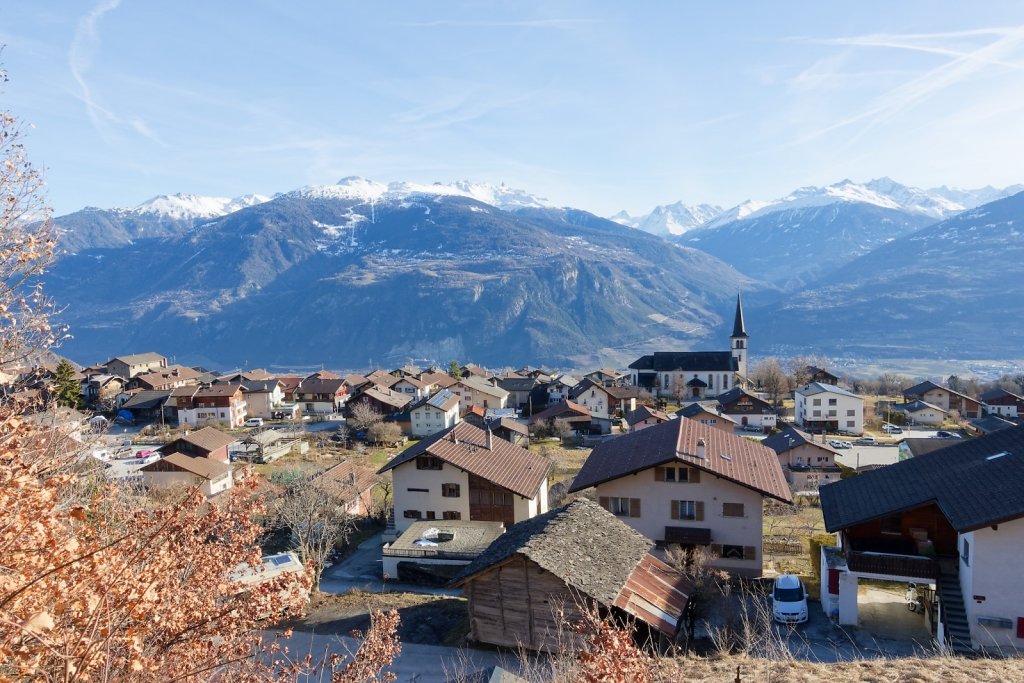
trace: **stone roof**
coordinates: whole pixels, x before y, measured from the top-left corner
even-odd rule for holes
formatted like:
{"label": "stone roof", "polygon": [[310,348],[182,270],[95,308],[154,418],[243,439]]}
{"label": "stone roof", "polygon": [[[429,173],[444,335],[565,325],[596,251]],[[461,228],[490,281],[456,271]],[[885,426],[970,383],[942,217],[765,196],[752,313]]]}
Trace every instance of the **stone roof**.
{"label": "stone roof", "polygon": [[633,425],[653,417],[664,422],[672,419],[667,413],[650,407],[643,405],[625,415],[626,424]]}
{"label": "stone roof", "polygon": [[[681,463],[707,472],[783,502],[791,503],[791,494],[775,452],[761,444],[687,418],[681,418],[659,424],[598,444],[591,453],[573,482],[570,492],[581,490],[653,467],[670,463]],[[704,441],[704,457],[700,456],[700,440]]]}
{"label": "stone roof", "polygon": [[572,401],[564,400],[530,416],[529,423],[531,425],[546,421],[550,419],[559,418],[571,421],[578,421],[583,420],[588,422],[591,418],[591,414],[588,409]]}
{"label": "stone roof", "polygon": [[146,363],[164,361],[165,357],[155,352],[143,352],[145,353],[123,355],[114,357],[107,361],[104,365],[114,361],[120,361],[128,365],[136,365]]}
{"label": "stone roof", "polygon": [[849,391],[830,384],[818,382],[812,382],[796,389],[795,392],[805,396],[812,396],[824,393],[829,394],[833,394],[855,398],[859,400],[863,400],[863,398]]}
{"label": "stone roof", "polygon": [[822,487],[820,497],[826,528],[831,532],[931,503],[936,504],[954,529],[961,533],[1024,517],[1024,427],[1015,427],[977,438],[960,441],[922,457],[916,457]]}
{"label": "stone roof", "polygon": [[842,454],[827,443],[816,442],[813,436],[790,425],[779,433],[773,434],[762,440],[761,444],[773,450],[779,455],[803,445],[808,444],[823,450],[836,454]]}
{"label": "stone roof", "polygon": [[130,410],[146,410],[155,408],[164,403],[173,393],[169,390],[142,390],[135,394],[120,407],[123,409]]}
{"label": "stone roof", "polygon": [[507,398],[510,393],[503,388],[490,384],[487,380],[474,376],[464,377],[460,380],[462,384],[474,391],[478,391],[502,398]]}
{"label": "stone roof", "polygon": [[458,468],[487,480],[527,499],[535,497],[553,465],[548,459],[503,439],[491,436],[488,449],[488,435],[484,430],[466,422],[460,422],[454,426],[423,439],[399,454],[377,472],[383,473],[423,455],[434,456]]}
{"label": "stone roof", "polygon": [[351,461],[343,461],[313,476],[310,480],[336,498],[345,502],[350,502],[375,484],[377,480],[376,475],[372,469],[362,467]]}
{"label": "stone roof", "polygon": [[631,369],[663,372],[680,371],[738,371],[738,363],[729,351],[721,352],[709,351],[707,352],[659,352],[641,357],[628,366]]}

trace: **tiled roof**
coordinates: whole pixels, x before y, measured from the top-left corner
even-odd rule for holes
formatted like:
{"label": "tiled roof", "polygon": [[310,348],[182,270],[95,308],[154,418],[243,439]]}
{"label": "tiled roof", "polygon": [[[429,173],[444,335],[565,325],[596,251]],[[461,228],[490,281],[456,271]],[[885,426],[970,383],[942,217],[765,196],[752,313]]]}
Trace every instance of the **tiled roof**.
{"label": "tiled roof", "polygon": [[529,421],[531,425],[549,420],[554,418],[577,419],[584,418],[588,420],[592,417],[588,409],[574,402],[565,400],[551,406],[541,411],[530,416]]}
{"label": "tiled roof", "polygon": [[445,373],[441,372],[426,372],[420,374],[419,379],[425,383],[439,386],[441,388],[447,388],[457,383],[457,381]]}
{"label": "tiled roof", "polygon": [[242,384],[244,393],[270,393],[282,383],[279,380],[272,378],[267,380],[245,381]]}
{"label": "tiled roof", "polygon": [[778,454],[781,454],[805,444],[808,444],[835,454],[842,454],[827,443],[823,443],[814,440],[813,436],[794,427],[790,426],[780,432],[767,437],[761,441],[762,445],[770,448]]}
{"label": "tiled roof", "polygon": [[921,457],[916,457],[822,487],[820,497],[826,528],[832,532],[934,502],[957,531],[962,533],[1024,516],[1024,427],[1016,427],[973,439],[964,440]]}
{"label": "tiled roof", "polygon": [[499,387],[492,385],[487,381],[478,377],[472,376],[470,377],[464,377],[460,382],[467,387],[474,391],[478,391],[501,398],[507,398],[510,393]]}
{"label": "tiled roof", "polygon": [[243,385],[237,384],[215,384],[210,386],[200,388],[195,395],[196,398],[211,397],[229,397],[233,396],[240,391]]}
{"label": "tiled roof", "polygon": [[307,378],[302,381],[296,391],[301,394],[337,394],[345,385],[345,380],[338,378],[327,378],[323,379],[317,378]]}
{"label": "tiled roof", "polygon": [[362,395],[373,399],[379,402],[397,409],[401,409],[407,405],[412,401],[412,397],[401,392],[397,392],[374,385],[364,391]]}
{"label": "tiled roof", "polygon": [[664,422],[672,419],[667,413],[650,407],[643,405],[633,411],[629,412],[625,417],[626,422],[631,425],[641,422],[652,417],[660,420]]}
{"label": "tiled roof", "polygon": [[967,395],[942,386],[930,381],[925,381],[906,389],[902,392],[904,397],[913,397],[923,395],[929,390],[938,389],[948,392],[949,394],[957,396],[970,401],[977,402],[977,400]]}
{"label": "tiled roof", "polygon": [[492,430],[504,429],[521,434],[525,436],[529,436],[529,431],[527,426],[510,417],[499,417],[488,420],[488,424]]}
{"label": "tiled roof", "polygon": [[234,442],[236,438],[213,427],[205,427],[180,437],[181,440],[188,442],[206,451],[211,452],[224,447]]}
{"label": "tiled roof", "polygon": [[538,383],[537,379],[530,377],[506,377],[498,380],[498,386],[503,389],[509,392],[516,391],[531,391]]}
{"label": "tiled roof", "polygon": [[537,495],[551,468],[551,462],[545,458],[500,438],[491,436],[491,449],[487,449],[487,435],[485,431],[466,422],[460,422],[454,426],[424,439],[402,452],[380,469],[378,473],[385,472],[425,454],[434,456],[456,467],[494,483],[525,498],[532,498]]}
{"label": "tiled roof", "polygon": [[203,374],[189,367],[175,365],[167,368],[162,368],[156,371],[143,373],[135,377],[135,381],[139,383],[144,383],[153,386],[158,386],[181,381],[194,382]]}
{"label": "tiled roof", "polygon": [[114,357],[107,361],[106,365],[113,361],[117,360],[129,365],[135,365],[145,363],[156,362],[164,360],[166,358],[155,352],[143,352],[145,353],[123,355]]}
{"label": "tiled roof", "polygon": [[372,469],[362,467],[351,461],[343,461],[312,477],[311,481],[338,499],[348,503],[374,485],[377,480],[376,475]]}
{"label": "tiled roof", "polygon": [[230,465],[216,460],[200,457],[192,457],[179,452],[174,452],[159,460],[142,467],[140,471],[158,471],[168,463],[179,469],[184,470],[205,479],[211,480],[233,470]]}
{"label": "tiled roof", "polygon": [[642,357],[629,365],[629,369],[656,371],[735,371],[739,368],[737,362],[730,352],[657,352]]}
{"label": "tiled roof", "polygon": [[[791,494],[775,452],[761,444],[686,418],[680,418],[649,427],[597,445],[574,480],[569,492],[581,490],[656,466],[674,462],[684,463],[768,496],[789,503]],[[698,453],[698,442],[701,438],[705,443],[705,453],[702,459]]]}
{"label": "tiled roof", "polygon": [[639,396],[639,390],[635,387],[624,387],[613,386],[609,387],[604,387],[604,390],[613,398],[617,400],[636,398]]}

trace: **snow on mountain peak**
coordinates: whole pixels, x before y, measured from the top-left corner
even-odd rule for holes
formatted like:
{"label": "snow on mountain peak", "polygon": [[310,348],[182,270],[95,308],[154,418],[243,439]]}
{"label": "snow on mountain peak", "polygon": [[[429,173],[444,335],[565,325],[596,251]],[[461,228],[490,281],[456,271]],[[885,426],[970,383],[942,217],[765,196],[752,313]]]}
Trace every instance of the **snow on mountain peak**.
{"label": "snow on mountain peak", "polygon": [[510,187],[503,183],[496,185],[458,181],[447,183],[426,184],[402,181],[384,184],[357,177],[347,177],[332,185],[308,186],[295,191],[299,196],[360,200],[366,202],[385,200],[401,201],[418,195],[435,196],[457,196],[470,198],[500,209],[509,209],[529,207],[547,207],[552,206],[547,200]]}
{"label": "snow on mountain peak", "polygon": [[124,208],[117,210],[126,213],[155,215],[174,220],[181,220],[219,217],[240,209],[266,202],[270,198],[256,194],[251,194],[232,199],[181,193],[170,195],[158,195],[134,207]]}
{"label": "snow on mountain peak", "polygon": [[633,217],[623,210],[609,219],[626,226],[640,229],[653,234],[664,236],[670,235],[677,236],[705,223],[709,220],[722,213],[722,207],[707,204],[693,205],[687,205],[681,201],[672,204],[656,206],[648,215]]}

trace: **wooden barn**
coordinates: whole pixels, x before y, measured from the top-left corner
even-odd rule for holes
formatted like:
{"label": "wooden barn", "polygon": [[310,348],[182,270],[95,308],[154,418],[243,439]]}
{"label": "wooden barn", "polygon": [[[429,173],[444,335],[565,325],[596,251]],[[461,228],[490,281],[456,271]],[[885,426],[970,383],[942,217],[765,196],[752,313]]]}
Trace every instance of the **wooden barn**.
{"label": "wooden barn", "polygon": [[674,639],[693,584],[649,553],[654,543],[590,500],[578,499],[559,508],[512,526],[458,575],[452,583],[463,586],[468,603],[471,639],[482,643],[552,652],[575,637],[571,624],[580,620],[581,610],[590,607],[645,624],[651,635]]}

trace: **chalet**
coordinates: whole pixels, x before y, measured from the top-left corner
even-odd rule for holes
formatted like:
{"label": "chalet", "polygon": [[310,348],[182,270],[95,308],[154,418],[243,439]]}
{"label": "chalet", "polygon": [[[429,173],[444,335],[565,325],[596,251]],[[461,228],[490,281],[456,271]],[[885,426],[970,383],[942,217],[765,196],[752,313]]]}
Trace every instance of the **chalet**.
{"label": "chalet", "polygon": [[733,433],[738,423],[734,418],[723,413],[721,407],[716,400],[709,402],[695,402],[685,405],[674,413],[678,417],[684,417],[729,433]]}
{"label": "chalet", "polygon": [[573,388],[581,382],[574,376],[563,374],[551,380],[543,385],[545,389],[546,396],[546,400],[541,403],[535,401],[535,404],[542,408],[548,405],[570,399],[570,393]]}
{"label": "chalet", "polygon": [[745,330],[741,300],[737,297],[736,309],[730,351],[686,352],[659,352],[641,357],[629,365],[632,385],[649,390],[656,396],[695,400],[716,396],[733,388],[747,376],[747,368],[749,337]]}
{"label": "chalet", "polygon": [[728,417],[735,423],[745,427],[749,425],[759,427],[764,431],[769,431],[777,425],[777,416],[775,411],[769,403],[739,387],[734,388],[718,396],[717,400],[719,413]]}
{"label": "chalet", "polygon": [[672,417],[662,411],[644,405],[626,414],[625,421],[629,428],[629,431],[639,431],[647,427],[669,421]]}
{"label": "chalet", "polygon": [[840,479],[841,470],[834,458],[839,454],[830,444],[815,442],[812,436],[793,427],[788,427],[781,432],[767,437],[760,443],[776,452],[786,478],[793,490],[800,491],[813,491],[826,484],[834,483]]}
{"label": "chalet", "polygon": [[464,422],[425,438],[396,456],[378,472],[392,472],[395,526],[400,533],[417,520],[464,519],[478,521],[499,521],[508,526],[547,511],[547,478],[552,464],[547,459]]}
{"label": "chalet", "polygon": [[233,484],[232,468],[230,464],[213,459],[192,457],[179,452],[174,452],[161,459],[143,466],[140,470],[144,484],[149,490],[179,487],[198,487],[208,498],[232,488]]}
{"label": "chalet", "polygon": [[471,363],[462,366],[459,370],[462,378],[474,377],[486,379],[490,374],[487,370],[477,365]]}
{"label": "chalet", "polygon": [[765,497],[791,503],[790,490],[775,452],[759,443],[681,417],[596,445],[571,485],[569,493],[594,488],[600,504],[642,534],[658,542],[688,546],[707,545],[718,559],[712,565],[736,575],[761,576],[762,512]]}
{"label": "chalet", "polygon": [[795,424],[805,429],[822,432],[828,431],[849,433],[858,435],[863,433],[864,417],[864,399],[840,387],[815,382],[799,387],[794,391],[795,405]]}
{"label": "chalet", "polygon": [[505,390],[491,384],[484,379],[473,376],[460,378],[450,389],[460,397],[460,409],[463,413],[472,406],[479,406],[485,409],[492,408],[504,408],[508,406],[509,393]]}
{"label": "chalet", "polygon": [[409,396],[414,400],[422,399],[430,395],[431,391],[431,383],[422,381],[418,377],[411,375],[405,375],[393,383],[390,387],[391,390],[399,393],[403,393]]}
{"label": "chalet", "polygon": [[127,381],[118,375],[104,374],[91,374],[81,380],[81,393],[87,403],[110,401],[123,391]]}
{"label": "chalet", "polygon": [[857,587],[859,578],[932,584],[936,595],[925,604],[941,648],[958,652],[993,651],[1005,654],[1024,650],[1024,595],[1015,571],[1024,550],[1024,426],[973,439],[963,440],[924,456],[912,458],[821,488],[820,496],[826,530],[838,534],[838,547],[822,549],[822,605],[826,613],[838,610],[840,624],[857,624]]}
{"label": "chalet", "polygon": [[900,404],[896,404],[891,407],[892,411],[904,414],[906,424],[927,425],[940,425],[947,419],[948,415],[947,411],[939,407],[920,400],[915,400],[908,403]]}
{"label": "chalet", "polygon": [[286,403],[283,383],[275,378],[263,380],[249,380],[241,383],[247,406],[247,416],[252,417],[258,417],[266,419],[278,419],[284,417],[291,418],[295,416],[297,409],[294,403]]}
{"label": "chalet", "polygon": [[485,420],[485,428],[490,430],[495,437],[503,439],[516,446],[528,447],[529,441],[529,431],[527,426],[514,418],[505,416],[499,416],[490,418]]}
{"label": "chalet", "polygon": [[199,383],[199,377],[204,374],[190,367],[174,365],[142,373],[137,375],[128,382],[128,387],[152,390],[170,390],[182,386]]}
{"label": "chalet", "polygon": [[115,357],[107,361],[103,366],[108,374],[117,375],[127,380],[144,373],[167,367],[167,359],[159,354],[152,352],[133,354]]}
{"label": "chalet", "polygon": [[516,408],[521,410],[527,406],[530,400],[531,393],[535,387],[541,384],[533,377],[508,377],[497,380],[496,385],[510,394],[507,403],[509,407]]}
{"label": "chalet", "polygon": [[939,407],[947,411],[958,411],[960,417],[964,419],[971,419],[981,417],[981,403],[977,400],[958,392],[930,381],[924,381],[903,391],[903,395],[905,402],[920,400]]}
{"label": "chalet", "polygon": [[379,480],[372,469],[368,469],[349,461],[343,461],[313,476],[310,481],[329,494],[346,514],[357,517],[367,517],[373,508],[373,491]]}
{"label": "chalet", "polygon": [[614,369],[608,368],[601,368],[584,375],[584,379],[588,379],[603,386],[625,386],[629,381],[629,375]]}
{"label": "chalet", "polygon": [[986,413],[1010,419],[1015,419],[1024,415],[1024,397],[1002,389],[994,389],[981,394],[979,398]]}
{"label": "chalet", "polygon": [[[247,416],[247,407],[242,385],[238,384],[217,384],[199,388],[188,398],[189,387],[180,387],[172,392],[178,407],[177,414],[178,423],[182,425],[197,425],[212,420],[233,428],[241,427]],[[174,393],[183,389],[187,391],[180,393]]]}
{"label": "chalet", "polygon": [[405,408],[413,403],[413,399],[410,395],[384,388],[377,384],[373,384],[363,389],[360,394],[348,402],[348,410],[350,415],[353,408],[357,405],[368,405],[378,412],[383,415],[392,415],[402,412]]}
{"label": "chalet", "polygon": [[179,453],[189,457],[210,459],[225,463],[230,461],[228,448],[236,440],[232,436],[212,427],[206,427],[193,432],[189,432],[157,449],[164,456]]}
{"label": "chalet", "polygon": [[804,374],[807,379],[805,383],[818,383],[827,384],[835,386],[838,385],[839,377],[822,368],[814,366],[807,366],[804,370]]}
{"label": "chalet", "polygon": [[586,434],[590,433],[592,420],[589,410],[571,401],[563,401],[530,416],[528,422],[530,427],[543,424],[552,425],[555,420],[561,420],[569,424],[575,432]]}
{"label": "chalet", "polygon": [[566,640],[580,636],[566,632],[566,625],[580,621],[581,610],[593,607],[621,619],[633,618],[651,634],[673,641],[694,585],[651,553],[654,543],[587,499],[578,499],[566,505],[513,526],[457,575],[453,583],[463,588],[467,599],[472,640],[502,646],[553,652],[560,651]]}
{"label": "chalet", "polygon": [[421,438],[452,427],[460,420],[459,409],[460,401],[458,396],[446,389],[441,389],[429,397],[421,399],[410,406],[408,410],[410,417],[410,434],[416,438]]}
{"label": "chalet", "polygon": [[294,401],[300,408],[304,415],[326,415],[338,413],[344,407],[347,397],[347,386],[344,379],[337,378],[333,379],[329,378],[310,377],[303,380],[294,391]]}

